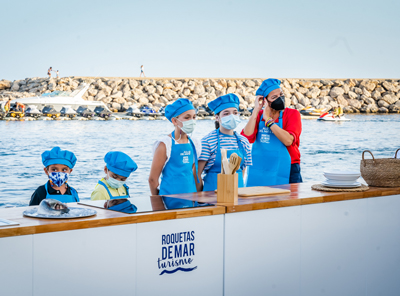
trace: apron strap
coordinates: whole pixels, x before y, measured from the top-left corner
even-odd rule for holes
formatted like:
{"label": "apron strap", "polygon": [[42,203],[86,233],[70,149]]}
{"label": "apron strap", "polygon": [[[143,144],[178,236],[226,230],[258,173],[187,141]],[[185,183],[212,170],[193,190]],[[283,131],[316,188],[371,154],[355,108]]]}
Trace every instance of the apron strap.
{"label": "apron strap", "polygon": [[105,183],[100,180],[98,183],[99,184],[103,186],[104,186],[104,187],[109,195],[110,199],[113,199],[113,197],[111,193]]}
{"label": "apron strap", "polygon": [[[198,159],[196,150],[195,146],[193,142],[188,135],[187,135],[189,142],[191,145],[193,152],[194,152],[195,164],[196,177],[197,183],[200,183],[198,176]],[[171,134],[172,140],[172,145],[175,145],[175,132],[174,130]]]}

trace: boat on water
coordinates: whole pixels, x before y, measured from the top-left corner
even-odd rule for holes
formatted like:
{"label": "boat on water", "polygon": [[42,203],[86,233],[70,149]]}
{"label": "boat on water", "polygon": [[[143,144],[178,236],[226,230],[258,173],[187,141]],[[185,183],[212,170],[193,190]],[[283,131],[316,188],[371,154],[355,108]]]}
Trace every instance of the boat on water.
{"label": "boat on water", "polygon": [[144,115],[137,106],[138,105],[134,104],[132,105],[128,108],[126,114],[128,115],[126,116],[131,116],[135,117],[140,118]]}
{"label": "boat on water", "polygon": [[307,107],[301,110],[300,109],[300,114],[304,116],[312,116],[319,117],[326,112],[326,108],[318,109],[317,109],[313,107]]}
{"label": "boat on water", "polygon": [[41,111],[37,109],[37,106],[33,105],[28,105],[28,106],[25,112],[25,116],[27,117],[36,118],[36,119],[42,116],[43,115]]}
{"label": "boat on water", "polygon": [[77,113],[74,109],[73,110],[71,106],[64,106],[61,110],[60,112],[62,117],[73,118],[77,115]]}
{"label": "boat on water", "polygon": [[351,119],[346,118],[343,114],[338,116],[332,113],[325,112],[325,113],[320,116],[317,120],[322,121],[350,121]]}
{"label": "boat on water", "polygon": [[11,101],[12,104],[17,102],[25,105],[25,106],[29,105],[36,106],[40,111],[46,106],[52,105],[55,110],[60,112],[64,106],[69,106],[73,109],[77,110],[80,106],[84,105],[88,108],[93,111],[98,106],[102,107],[109,111],[109,109],[104,102],[100,101],[85,101],[82,97],[91,84],[83,83],[78,88],[73,91],[54,91],[50,93],[46,93],[39,96],[15,99]]}

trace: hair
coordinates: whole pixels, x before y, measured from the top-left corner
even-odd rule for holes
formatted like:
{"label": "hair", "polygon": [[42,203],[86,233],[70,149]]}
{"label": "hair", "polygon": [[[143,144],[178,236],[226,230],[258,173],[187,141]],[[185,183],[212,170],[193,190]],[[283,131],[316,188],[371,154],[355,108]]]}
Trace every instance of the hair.
{"label": "hair", "polygon": [[[220,126],[219,121],[216,120],[215,123],[215,129],[219,129]],[[214,115],[218,115],[219,117],[220,113],[220,112]]]}

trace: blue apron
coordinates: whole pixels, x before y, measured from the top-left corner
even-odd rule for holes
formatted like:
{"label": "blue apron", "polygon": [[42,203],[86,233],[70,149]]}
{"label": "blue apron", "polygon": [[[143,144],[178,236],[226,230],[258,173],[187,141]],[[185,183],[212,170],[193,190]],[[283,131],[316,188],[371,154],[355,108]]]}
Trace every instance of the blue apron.
{"label": "blue apron", "polygon": [[106,189],[108,194],[109,194],[110,199],[115,199],[130,198],[129,193],[129,188],[126,184],[122,185],[125,187],[127,194],[128,195],[122,196],[112,196],[112,195],[107,186],[104,182],[100,181],[97,183],[101,185]]}
{"label": "blue apron", "polygon": [[128,200],[122,203],[108,208],[110,210],[127,213],[129,214],[136,213],[137,211],[137,207]]}
{"label": "blue apron", "polygon": [[[217,188],[217,177],[221,172],[221,158],[220,135],[220,131],[218,128],[217,133],[217,151],[215,161],[212,167],[209,169],[204,177],[204,182],[203,191],[215,191]],[[244,185],[242,168],[244,167],[245,157],[245,151],[241,142],[236,133],[234,132],[238,145],[239,149],[231,150],[227,150],[227,158],[229,158],[231,154],[235,153],[242,158],[241,164],[239,170],[237,170],[239,187],[245,187]]]}
{"label": "blue apron", "polygon": [[66,194],[62,195],[50,195],[48,192],[48,183],[45,184],[46,194],[46,199],[54,199],[59,201],[63,203],[79,202],[80,201],[76,190],[70,186],[71,195]]}
{"label": "blue apron", "polygon": [[[252,148],[252,152],[253,166],[249,170],[247,182],[247,187],[258,186],[267,186],[289,184],[289,179],[291,167],[291,158],[286,146],[276,137],[269,127],[266,127],[264,121],[260,120],[256,140]],[[282,129],[282,119],[283,111],[280,111],[278,126]]]}
{"label": "blue apron", "polygon": [[[166,195],[197,192],[197,190],[193,174],[193,164],[195,164],[196,174],[198,165],[197,155],[195,147],[191,139],[188,136],[189,143],[185,144],[176,144],[174,132],[170,135],[172,136],[171,154],[167,163],[163,169],[159,193],[159,195]],[[193,207],[193,201],[177,200],[175,201],[171,198],[162,198],[167,209],[173,208]]]}

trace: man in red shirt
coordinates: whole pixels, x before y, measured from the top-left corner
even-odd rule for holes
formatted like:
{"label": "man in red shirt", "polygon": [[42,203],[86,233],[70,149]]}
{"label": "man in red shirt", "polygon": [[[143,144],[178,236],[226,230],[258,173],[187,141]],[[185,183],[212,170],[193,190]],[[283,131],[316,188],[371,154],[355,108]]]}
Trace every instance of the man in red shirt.
{"label": "man in red shirt", "polygon": [[280,80],[276,79],[267,79],[262,84],[256,93],[255,107],[249,121],[243,130],[241,134],[247,138],[253,145],[252,149],[253,165],[249,170],[247,186],[267,186],[302,182],[300,167],[300,154],[299,150],[301,129],[302,130],[300,114],[296,109],[285,108],[285,100],[280,85]]}

